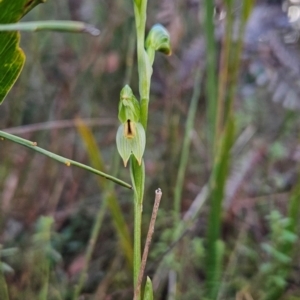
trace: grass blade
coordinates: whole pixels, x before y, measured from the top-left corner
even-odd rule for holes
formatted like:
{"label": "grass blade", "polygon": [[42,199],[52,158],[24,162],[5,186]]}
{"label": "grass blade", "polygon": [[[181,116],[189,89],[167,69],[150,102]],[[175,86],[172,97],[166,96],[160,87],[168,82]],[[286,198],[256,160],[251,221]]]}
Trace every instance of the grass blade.
{"label": "grass blade", "polygon": [[90,172],[105,178],[127,188],[131,189],[131,185],[115,177],[88,166],[73,160],[71,160],[53,153],[42,148],[38,147],[36,142],[33,142],[16,136],[5,132],[4,131],[0,131],[0,137],[4,139],[6,139],[24,146],[51,158],[55,160],[64,164],[69,167],[69,166],[73,165],[86,170]]}

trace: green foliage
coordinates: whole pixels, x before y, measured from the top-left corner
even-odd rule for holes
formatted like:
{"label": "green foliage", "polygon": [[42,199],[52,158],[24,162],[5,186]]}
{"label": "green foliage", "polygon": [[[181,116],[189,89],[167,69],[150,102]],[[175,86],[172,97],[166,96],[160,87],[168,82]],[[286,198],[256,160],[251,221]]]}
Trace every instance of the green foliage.
{"label": "green foliage", "polygon": [[[300,190],[297,180],[298,143],[295,138],[299,131],[299,122],[296,117],[288,126],[280,123],[285,112],[265,101],[264,87],[250,97],[243,94],[245,69],[240,70],[241,38],[231,37],[238,20],[240,35],[254,1],[224,1],[228,13],[221,26],[226,32],[219,42],[222,47],[215,48],[219,20],[213,21],[212,1],[206,1],[204,7],[205,27],[199,26],[204,16],[195,16],[195,0],[169,9],[176,1],[149,2],[150,22],[155,19],[167,26],[174,41],[174,57],[157,56],[150,108],[148,112],[153,61],[157,50],[169,51],[169,33],[160,25],[154,25],[145,41],[145,29],[147,1],[134,1],[136,22],[139,79],[135,74],[131,3],[126,1],[104,2],[91,15],[105,28],[103,39],[78,41],[74,35],[24,34],[24,46],[30,63],[26,66],[25,75],[12,93],[12,106],[2,105],[1,118],[3,127],[42,122],[45,117],[51,119],[51,133],[47,124],[32,124],[27,128],[42,128],[43,132],[29,132],[30,139],[46,144],[52,150],[65,152],[74,161],[43,150],[30,141],[0,132],[2,138],[17,142],[35,151],[15,153],[12,143],[1,141],[0,181],[3,241],[0,286],[0,299],[22,300],[27,299],[132,298],[132,280],[137,286],[137,275],[140,270],[142,243],[152,204],[153,191],[159,187],[163,190],[164,214],[159,214],[144,279],[148,275],[145,288],[141,287],[145,299],[161,298],[178,299],[255,299],[259,300],[296,299],[299,293],[296,264],[300,256],[297,252]],[[80,168],[66,168],[67,163],[74,164],[78,158],[92,162],[93,172],[104,177],[88,175]],[[52,0],[55,17],[69,17],[68,1]],[[62,127],[54,120],[75,118],[79,114],[85,116],[86,124],[70,120],[65,122],[77,127],[81,141],[70,127]],[[119,96],[119,124],[117,144],[125,164],[129,161],[130,169],[121,167],[114,139],[118,122],[116,116]],[[131,185],[122,181],[128,189],[118,189],[107,179],[127,178],[131,175]],[[55,216],[55,226],[51,227],[52,219],[44,219],[31,233],[32,225],[40,214]],[[57,253],[51,242],[53,235],[60,237],[61,253]],[[65,165],[51,164],[37,153],[44,153]],[[202,57],[204,38],[206,34],[206,48],[215,51],[213,63],[210,50]],[[30,17],[34,19],[50,13],[46,7]],[[84,9],[95,1],[81,1]],[[14,233],[14,223],[20,224],[20,232]],[[144,162],[144,143],[147,134],[147,150]],[[134,252],[130,231],[134,226]],[[265,212],[270,213],[267,226],[264,218]],[[19,246],[22,251],[5,252]],[[204,97],[209,111],[204,112]],[[288,214],[278,213],[278,207],[283,211],[288,210]],[[77,212],[87,212],[83,219]],[[134,204],[134,217],[129,207]],[[21,114],[22,104],[27,110]],[[140,85],[140,95],[135,92]],[[210,108],[215,116],[210,118]],[[125,82],[130,84],[121,89]]]}
{"label": "green foliage", "polygon": [[[17,79],[21,71],[25,61],[25,56],[23,52],[19,46],[20,36],[19,32],[0,32],[0,50],[1,48],[0,57],[0,104],[2,103],[5,97]],[[37,0],[33,1],[23,0],[2,0],[0,3],[0,24],[14,23],[19,21],[26,13],[36,5],[42,1]]]}
{"label": "green foliage", "polygon": [[220,147],[215,161],[210,184],[211,188],[210,199],[211,206],[210,208],[209,221],[207,235],[207,241],[208,245],[207,254],[207,288],[208,294],[211,299],[215,299],[217,294],[221,271],[222,254],[224,251],[221,240],[219,240],[220,236],[222,213],[222,202],[224,198],[225,185],[228,174],[228,170],[230,162],[230,153],[234,138],[234,120],[229,120],[220,144]]}
{"label": "green foliage", "polygon": [[283,251],[283,247],[288,244],[293,244],[297,241],[298,237],[289,230],[289,228],[291,221],[289,218],[284,218],[279,211],[274,210],[267,217],[271,230],[270,242],[266,243],[262,243],[261,247],[264,250],[268,257],[268,261],[262,264],[260,268],[261,278],[264,278],[264,287],[261,288],[265,291],[273,291],[270,293],[266,293],[265,299],[271,299],[270,296],[275,290],[279,289],[283,289],[287,285],[286,279],[287,273],[286,269],[290,264],[292,260],[290,254]]}

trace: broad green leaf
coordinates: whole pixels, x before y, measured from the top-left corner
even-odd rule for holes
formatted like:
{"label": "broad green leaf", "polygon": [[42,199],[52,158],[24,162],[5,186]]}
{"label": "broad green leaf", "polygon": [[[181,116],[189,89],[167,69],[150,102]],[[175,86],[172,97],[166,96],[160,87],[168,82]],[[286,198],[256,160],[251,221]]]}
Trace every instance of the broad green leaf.
{"label": "broad green leaf", "polygon": [[[19,47],[20,35],[18,32],[0,32],[0,104],[2,103],[5,97],[17,79],[21,71],[25,61],[25,56],[21,48]],[[0,24],[16,23],[29,11],[35,6],[40,3],[46,1],[40,0],[0,0]]]}

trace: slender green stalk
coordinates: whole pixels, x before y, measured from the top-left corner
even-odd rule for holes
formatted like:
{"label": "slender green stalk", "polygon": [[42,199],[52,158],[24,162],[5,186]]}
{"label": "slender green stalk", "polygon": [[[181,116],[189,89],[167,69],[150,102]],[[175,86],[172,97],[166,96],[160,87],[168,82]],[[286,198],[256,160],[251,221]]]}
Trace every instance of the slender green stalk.
{"label": "slender green stalk", "polygon": [[142,214],[142,204],[136,199],[135,198],[134,209],[134,267],[133,271],[134,275],[134,288],[138,287],[137,286],[138,280],[138,276],[141,264],[141,234]]}
{"label": "slender green stalk", "polygon": [[[230,160],[230,150],[232,146],[234,137],[234,123],[233,106],[237,85],[240,60],[243,42],[242,38],[246,22],[254,2],[250,0],[244,0],[243,5],[239,38],[236,47],[229,47],[230,39],[229,27],[233,22],[230,16],[227,26],[226,46],[224,55],[225,65],[221,66],[229,68],[221,79],[219,88],[224,89],[225,82],[228,78],[228,91],[225,106],[224,104],[224,130],[220,130],[223,126],[221,121],[223,118],[223,103],[214,101],[215,93],[213,90],[213,83],[216,91],[217,83],[215,76],[215,63],[210,60],[213,59],[211,52],[215,55],[215,45],[213,42],[213,33],[212,20],[206,20],[207,42],[208,76],[208,88],[207,86],[208,97],[211,107],[208,111],[209,124],[213,129],[214,134],[213,138],[214,160],[212,179],[210,183],[210,193],[211,203],[208,223],[207,240],[208,244],[206,274],[207,272],[207,294],[209,299],[216,299],[218,294],[219,284],[222,268],[222,251],[223,246],[221,245],[220,236],[222,213],[222,204]],[[206,5],[207,18],[212,18],[211,1],[207,0]],[[232,0],[227,0],[226,3],[231,14]],[[224,91],[220,92],[218,101],[222,101]],[[227,53],[231,49],[230,58]],[[227,63],[226,59],[230,59]]]}
{"label": "slender green stalk", "polygon": [[207,257],[206,261],[207,263],[206,267],[207,279],[207,291],[208,299],[215,299],[217,298],[219,282],[221,273],[222,259],[221,254],[223,250],[221,245],[220,236],[222,213],[222,204],[230,160],[230,151],[233,143],[234,135],[234,120],[230,119],[227,123],[222,140],[221,141],[219,150],[215,160],[210,183],[210,211],[208,220],[207,239]]}
{"label": "slender green stalk", "polygon": [[138,279],[141,263],[141,235],[142,213],[143,200],[144,192],[145,172],[144,165],[144,160],[140,167],[136,159],[131,159],[130,164],[130,172],[133,185],[134,193],[134,260],[133,264],[134,266],[133,271],[134,285],[135,289],[137,287]]}
{"label": "slender green stalk", "polygon": [[34,22],[23,22],[8,24],[0,24],[0,32],[3,31],[43,31],[47,30],[54,31],[58,31],[78,33],[88,33],[94,36],[98,36],[100,34],[100,30],[88,24],[82,22],[74,21],[36,21]]}
{"label": "slender green stalk", "polygon": [[[155,55],[155,51],[160,51],[166,54],[171,54],[169,35],[167,31],[163,26],[158,24],[154,25],[150,31],[146,41],[146,50],[145,47],[145,34],[146,18],[147,0],[134,0],[134,8],[137,37],[137,49],[138,67],[140,100],[138,113],[139,117],[137,121],[143,126],[143,133],[146,134],[148,115],[148,109],[152,71],[152,66]],[[131,178],[134,191],[134,275],[134,287],[137,292],[138,278],[141,267],[141,235],[142,213],[144,192],[145,180],[145,172],[144,161],[137,157],[137,161],[132,154],[130,169]],[[117,145],[120,138],[120,142],[119,153],[121,148],[121,141],[124,145],[124,138],[117,137]],[[140,300],[140,293],[138,292],[135,296],[136,300]],[[146,139],[140,139],[143,143],[140,148],[145,146]],[[128,115],[127,121],[135,115]],[[127,151],[124,151],[123,156],[127,157]],[[120,115],[122,120],[122,109]],[[126,150],[126,146],[122,149]],[[132,153],[136,156],[135,152]]]}
{"label": "slender green stalk", "polygon": [[137,50],[138,64],[139,82],[139,86],[141,113],[141,118],[140,116],[141,123],[146,130],[147,126],[148,114],[148,109],[150,88],[149,67],[149,63],[147,55],[145,51],[145,34],[146,18],[147,0],[134,0],[134,8],[136,25],[137,39]]}
{"label": "slender green stalk", "polygon": [[208,134],[209,141],[211,146],[213,158],[216,145],[216,141],[215,137],[217,117],[217,108],[218,110],[217,102],[218,88],[216,72],[217,64],[216,45],[214,37],[214,26],[213,22],[214,16],[214,1],[208,0],[204,1],[205,8],[204,15],[205,19],[204,21],[206,41],[206,49],[207,71],[206,98],[207,108]]}
{"label": "slender green stalk", "polygon": [[201,83],[202,73],[199,68],[196,73],[195,81],[194,86],[193,93],[188,113],[183,144],[181,154],[178,173],[176,182],[175,186],[174,199],[174,210],[177,218],[180,219],[180,211],[181,199],[184,177],[186,168],[189,156],[189,150],[191,138],[191,134],[192,132],[196,114],[198,102],[200,96],[201,88],[200,81]]}
{"label": "slender green stalk", "polygon": [[[233,110],[238,78],[240,62],[243,46],[243,39],[246,23],[251,11],[254,4],[253,0],[244,0],[242,9],[241,22],[239,29],[238,39],[237,43],[235,47],[231,47],[230,59],[229,68],[230,71],[228,91],[225,108],[224,115],[224,120],[226,124],[227,119],[233,114]],[[227,2],[231,3],[231,0],[227,0]],[[229,20],[232,18],[230,16]]]}
{"label": "slender green stalk", "polygon": [[74,165],[75,166],[86,170],[90,172],[105,178],[114,182],[120,185],[130,189],[132,188],[131,185],[119,179],[105,173],[83,164],[66,158],[53,153],[42,148],[38,147],[36,142],[33,142],[16,136],[2,131],[0,131],[0,137],[22,145],[35,151],[51,158],[68,166]]}
{"label": "slender green stalk", "polygon": [[[146,132],[148,116],[148,108],[150,88],[150,80],[151,74],[148,57],[145,48],[145,35],[147,0],[135,0],[134,3],[135,20],[137,36],[137,48],[138,66],[139,82],[140,104],[140,121]],[[138,283],[138,279],[141,263],[141,234],[142,214],[142,210],[144,191],[145,172],[144,165],[144,161],[140,167],[135,159],[131,159],[131,167],[130,172],[135,194],[134,205],[134,269],[133,274],[134,288],[136,288]],[[137,295],[137,300],[140,300],[140,295]]]}
{"label": "slender green stalk", "polygon": [[230,0],[225,1],[227,14],[226,21],[226,28],[224,37],[222,41],[222,50],[220,56],[219,82],[218,95],[217,106],[218,104],[217,114],[216,127],[216,131],[215,133],[217,141],[220,136],[223,129],[224,121],[225,98],[226,96],[226,87],[229,75],[229,69],[228,67],[229,63],[229,59],[232,43],[232,28],[234,19],[233,14],[233,2],[234,1]]}

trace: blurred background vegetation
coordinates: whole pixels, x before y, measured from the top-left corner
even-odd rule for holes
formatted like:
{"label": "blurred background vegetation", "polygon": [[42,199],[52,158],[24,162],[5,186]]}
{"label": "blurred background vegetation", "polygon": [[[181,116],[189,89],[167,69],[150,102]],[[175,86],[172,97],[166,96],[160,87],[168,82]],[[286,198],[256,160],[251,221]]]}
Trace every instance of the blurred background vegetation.
{"label": "blurred background vegetation", "polygon": [[[221,236],[225,246],[221,273],[216,299],[300,299],[300,256],[296,250],[299,245],[297,220],[300,192],[299,172],[300,148],[299,144],[300,68],[298,4],[294,1],[257,1],[248,20],[242,39],[245,43],[238,65],[238,81],[231,83],[236,90],[234,103],[235,133],[225,190],[222,197]],[[1,254],[3,275],[0,280],[6,279],[10,299],[72,299],[73,291],[81,275],[86,275],[80,299],[132,299],[132,269],[126,245],[120,236],[133,231],[132,193],[124,188],[109,183],[81,169],[69,168],[18,145],[1,140],[0,156]],[[148,2],[148,30],[154,23],[161,23],[169,30],[172,43],[172,56],[157,55],[154,65],[149,116],[149,129],[145,154],[146,176],[146,194],[144,202],[144,237],[147,231],[156,188],[161,187],[163,195],[146,272],[153,280],[155,299],[205,299],[206,265],[206,235],[210,203],[207,197],[207,186],[214,165],[206,116],[208,71],[206,55],[205,8],[201,0],[164,0]],[[101,29],[100,37],[77,34],[45,32],[22,33],[21,45],[27,56],[26,64],[18,81],[1,106],[0,113],[0,126],[7,131],[36,142],[39,146],[61,155],[99,168],[130,182],[129,173],[120,160],[115,146],[119,93],[125,83],[129,83],[136,94],[138,89],[133,8],[130,0],[48,0],[27,15],[24,20],[69,19],[85,21]],[[237,32],[243,21],[241,15],[242,1],[233,1],[231,17],[222,1],[217,1],[214,17],[217,56],[214,73],[221,75],[223,68],[222,59],[226,42],[226,20],[233,17],[230,40],[233,45],[238,42]],[[180,219],[186,221],[181,228],[175,227],[176,215],[175,192],[178,185],[177,177],[191,98],[196,89],[199,93],[194,126],[190,134],[191,144],[187,167],[184,174],[180,199]],[[91,241],[95,243],[90,262],[85,270],[86,248]],[[97,219],[102,225],[95,239],[90,240],[91,231]],[[280,293],[274,296],[271,291],[280,288]],[[86,125],[79,127],[78,118]],[[195,82],[198,68],[201,74]]]}

